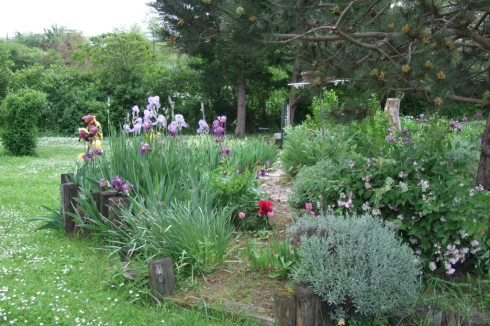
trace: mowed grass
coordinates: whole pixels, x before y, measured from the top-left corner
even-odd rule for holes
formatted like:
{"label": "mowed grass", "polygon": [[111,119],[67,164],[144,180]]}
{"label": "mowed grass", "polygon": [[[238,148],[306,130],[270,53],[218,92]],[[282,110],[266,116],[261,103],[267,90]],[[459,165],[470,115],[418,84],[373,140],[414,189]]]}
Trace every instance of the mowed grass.
{"label": "mowed grass", "polygon": [[65,236],[63,232],[49,230],[34,232],[38,224],[30,222],[29,218],[50,214],[40,206],[58,209],[60,174],[72,172],[77,155],[85,150],[85,144],[77,142],[76,138],[47,137],[38,139],[37,157],[7,157],[0,146],[0,325],[213,325],[252,325],[251,322],[235,322],[221,315],[208,316],[205,312],[181,309],[171,304],[159,306],[148,297],[147,286],[125,282],[115,265],[118,261],[108,256],[108,252],[97,250],[103,245],[95,240],[72,239]]}

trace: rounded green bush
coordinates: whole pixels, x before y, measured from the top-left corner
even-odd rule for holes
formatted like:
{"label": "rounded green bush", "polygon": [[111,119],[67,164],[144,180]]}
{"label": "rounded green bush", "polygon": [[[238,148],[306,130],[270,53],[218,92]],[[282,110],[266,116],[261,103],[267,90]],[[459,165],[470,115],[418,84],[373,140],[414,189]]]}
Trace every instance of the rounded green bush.
{"label": "rounded green bush", "polygon": [[413,252],[395,233],[394,229],[383,224],[381,220],[367,215],[335,216],[316,216],[302,219],[290,229],[293,235],[293,240],[300,240],[299,261],[292,273],[293,280],[298,283],[306,283],[327,302],[334,307],[336,319],[356,316],[365,317],[374,317],[395,307],[409,306],[414,303],[420,288],[420,262]]}
{"label": "rounded green bush", "polygon": [[7,154],[8,155],[19,156],[34,155],[36,146],[37,136],[37,122],[41,112],[47,105],[46,93],[27,89],[23,89],[8,95],[2,103],[0,110],[0,118],[1,124],[0,138]]}

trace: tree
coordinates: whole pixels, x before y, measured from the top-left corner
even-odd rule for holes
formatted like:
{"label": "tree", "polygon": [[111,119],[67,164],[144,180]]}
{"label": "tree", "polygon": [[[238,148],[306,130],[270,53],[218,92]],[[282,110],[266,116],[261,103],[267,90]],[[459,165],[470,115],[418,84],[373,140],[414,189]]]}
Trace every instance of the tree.
{"label": "tree", "polygon": [[233,41],[233,31],[221,25],[222,18],[230,8],[229,1],[194,0],[180,1],[176,0],[168,1],[158,0],[152,5],[159,13],[169,42],[184,52],[193,55],[200,56],[206,63],[207,67],[213,67],[214,71],[207,71],[208,75],[212,76],[218,73],[223,76],[228,83],[234,86],[237,94],[236,99],[237,103],[235,136],[245,136],[246,107],[245,102],[247,84],[268,75],[263,59],[256,56],[250,56],[250,44],[242,44]]}
{"label": "tree", "polygon": [[86,43],[79,45],[78,50],[73,54],[73,58],[79,62],[80,66],[90,70],[94,70],[99,83],[99,88],[105,97],[111,96],[110,115],[111,123],[118,125],[122,125],[128,111],[135,105],[142,105],[139,103],[145,103],[148,95],[145,86],[145,75],[151,68],[154,61],[154,55],[152,54],[150,41],[137,29],[133,29],[127,32],[123,31],[104,34],[90,38],[90,43]]}
{"label": "tree", "polygon": [[[294,45],[300,61],[300,71],[310,72],[312,84],[322,86],[333,77],[350,79],[357,90],[375,91],[386,97],[393,96],[400,92],[415,92],[424,96],[428,105],[434,109],[441,109],[449,100],[470,103],[483,107],[488,105],[484,98],[489,95],[490,77],[490,8],[486,0],[460,0],[454,1],[438,0],[340,0],[327,2],[302,0],[265,1],[243,0],[239,2],[229,2],[229,9],[220,24],[235,32],[235,41],[252,44],[260,44],[273,50],[279,45]],[[486,189],[490,188],[490,115],[483,142],[478,180]]]}
{"label": "tree", "polygon": [[7,90],[12,73],[11,68],[13,63],[10,59],[10,55],[8,47],[6,42],[0,40],[0,100],[4,98]]}

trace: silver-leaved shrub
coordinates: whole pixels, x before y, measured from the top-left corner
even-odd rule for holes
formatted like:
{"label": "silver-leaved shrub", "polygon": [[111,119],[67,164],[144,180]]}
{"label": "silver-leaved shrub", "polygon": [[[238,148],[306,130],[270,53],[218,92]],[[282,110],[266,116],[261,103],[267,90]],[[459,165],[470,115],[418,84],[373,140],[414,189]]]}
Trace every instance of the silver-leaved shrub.
{"label": "silver-leaved shrub", "polygon": [[355,214],[346,216],[305,216],[289,229],[295,241],[300,241],[299,260],[291,275],[295,283],[306,283],[324,300],[334,307],[334,318],[374,317],[393,308],[411,306],[416,299],[420,288],[421,265],[418,258],[408,246],[397,235],[394,229],[368,214],[360,215]]}

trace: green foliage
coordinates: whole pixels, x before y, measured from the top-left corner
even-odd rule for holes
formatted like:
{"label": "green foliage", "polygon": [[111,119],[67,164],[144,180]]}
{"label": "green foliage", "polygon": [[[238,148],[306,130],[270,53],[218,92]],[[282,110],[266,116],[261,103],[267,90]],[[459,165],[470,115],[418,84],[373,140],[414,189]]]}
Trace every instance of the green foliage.
{"label": "green foliage", "polygon": [[319,140],[318,133],[310,130],[305,126],[300,125],[293,128],[290,126],[285,127],[285,135],[283,147],[281,154],[281,160],[285,169],[289,174],[294,175],[304,166],[309,166],[315,164],[320,157],[322,157],[324,148]]}
{"label": "green foliage", "polygon": [[393,137],[393,142],[380,141],[387,134],[368,138],[358,137],[356,145],[340,159],[327,157],[320,161],[314,166],[302,168],[294,182],[295,191],[291,199],[293,204],[302,208],[305,202],[319,203],[323,209],[338,212],[369,212],[396,225],[404,239],[411,245],[430,269],[451,274],[458,268],[474,265],[478,261],[482,267],[488,268],[488,255],[484,248],[488,238],[485,231],[487,220],[485,211],[489,209],[490,201],[486,191],[474,185],[476,166],[479,149],[477,133],[470,131],[472,124],[464,124],[462,132],[458,134],[450,132],[449,122],[441,119],[434,118],[430,120],[420,120],[410,125],[406,135]]}
{"label": "green foliage", "polygon": [[249,263],[253,270],[259,271],[262,270],[273,270],[269,274],[269,278],[274,278],[281,277],[285,278],[289,276],[295,265],[298,258],[297,253],[297,247],[292,246],[290,240],[284,239],[280,244],[275,238],[271,241],[270,246],[262,246],[263,244],[259,242],[251,242],[247,241],[245,242],[244,253],[247,258]]}
{"label": "green foliage", "polygon": [[6,93],[12,73],[11,68],[13,66],[13,62],[10,60],[10,56],[8,48],[7,43],[3,41],[0,41],[0,100],[2,100]]}
{"label": "green foliage", "polygon": [[402,243],[393,229],[384,226],[382,221],[369,215],[354,215],[348,216],[318,216],[300,220],[291,230],[294,238],[300,238],[299,261],[292,273],[293,280],[298,283],[306,283],[325,300],[335,307],[335,319],[352,317],[358,315],[364,317],[374,317],[393,308],[412,305],[417,297],[420,286],[419,276],[420,272],[418,259],[407,245]]}
{"label": "green foliage", "polygon": [[3,102],[0,111],[0,120],[2,124],[2,128],[0,131],[0,137],[7,154],[17,156],[34,155],[36,146],[37,136],[37,122],[40,114],[47,104],[46,98],[46,94],[34,90],[24,89],[15,93],[9,94]]}
{"label": "green foliage", "polygon": [[[44,224],[40,226],[34,231],[46,230],[44,229],[62,230],[64,225],[64,221],[61,209],[53,209],[49,207],[45,206],[40,206],[52,214],[45,216],[40,216],[34,217],[30,219],[31,222],[40,223]],[[57,206],[62,206],[59,201]]]}

